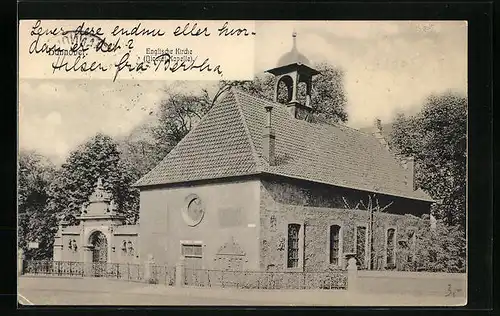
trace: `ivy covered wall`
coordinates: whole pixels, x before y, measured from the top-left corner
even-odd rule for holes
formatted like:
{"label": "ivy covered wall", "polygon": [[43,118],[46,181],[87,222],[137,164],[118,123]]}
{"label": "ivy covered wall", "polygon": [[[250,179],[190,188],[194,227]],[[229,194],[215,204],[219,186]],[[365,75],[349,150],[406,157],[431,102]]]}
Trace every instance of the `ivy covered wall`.
{"label": "ivy covered wall", "polygon": [[[288,181],[266,179],[261,182],[260,229],[260,240],[261,246],[260,265],[261,269],[287,270],[287,232],[288,224],[295,223],[303,225],[303,265],[305,271],[324,271],[328,269],[344,268],[346,264],[345,253],[356,253],[356,226],[366,226],[366,239],[369,239],[368,229],[369,225],[369,212],[365,209],[349,209],[348,205],[352,207],[364,200],[363,204],[367,204],[368,194],[355,191],[343,190],[331,191],[322,186],[314,186]],[[415,259],[411,233],[429,229],[430,223],[410,213],[402,214],[406,205],[400,201],[388,201],[388,197],[381,197],[378,201],[381,207],[391,203],[389,207],[382,212],[375,212],[373,220],[373,269],[387,269],[410,270]],[[329,230],[331,225],[337,225],[341,226],[339,264],[330,264],[330,234]],[[386,266],[386,233],[389,228],[395,228],[395,267]],[[365,245],[365,268],[369,263],[369,249],[367,241]],[[411,208],[405,208],[411,211],[423,205],[417,203]],[[425,209],[412,212],[418,214],[426,213]]]}

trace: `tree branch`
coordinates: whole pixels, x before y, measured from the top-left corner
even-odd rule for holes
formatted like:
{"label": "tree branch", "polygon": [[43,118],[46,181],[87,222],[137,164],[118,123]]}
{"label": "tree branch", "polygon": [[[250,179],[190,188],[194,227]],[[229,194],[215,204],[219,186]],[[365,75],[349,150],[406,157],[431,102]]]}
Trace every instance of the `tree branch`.
{"label": "tree branch", "polygon": [[382,212],[392,205],[393,203],[393,201],[389,203],[389,204],[384,207],[378,210],[381,212]]}
{"label": "tree branch", "polygon": [[343,195],[342,198],[342,199],[344,203],[344,206],[348,209],[350,209],[350,207],[347,201]]}
{"label": "tree branch", "polygon": [[361,200],[360,199],[360,204],[366,209],[368,209],[365,205],[363,201]]}

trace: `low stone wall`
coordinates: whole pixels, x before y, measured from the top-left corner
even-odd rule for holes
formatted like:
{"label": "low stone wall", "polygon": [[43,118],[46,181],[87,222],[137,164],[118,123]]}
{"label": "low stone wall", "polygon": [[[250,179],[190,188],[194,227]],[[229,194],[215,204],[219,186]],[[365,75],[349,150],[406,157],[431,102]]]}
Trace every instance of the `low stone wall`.
{"label": "low stone wall", "polygon": [[467,285],[467,281],[466,274],[462,273],[442,273],[420,272],[379,271],[362,271],[357,271],[356,291],[366,293],[381,293],[393,294],[398,293],[402,294],[446,296],[459,297],[466,297]]}

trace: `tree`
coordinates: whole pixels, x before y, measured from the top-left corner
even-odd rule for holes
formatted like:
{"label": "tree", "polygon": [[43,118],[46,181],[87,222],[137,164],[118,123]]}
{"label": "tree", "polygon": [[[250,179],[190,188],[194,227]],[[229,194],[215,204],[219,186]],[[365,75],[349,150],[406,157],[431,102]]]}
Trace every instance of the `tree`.
{"label": "tree", "polygon": [[416,181],[417,186],[429,193],[431,197],[443,202],[436,206],[435,216],[440,219],[444,219],[448,225],[460,225],[463,229],[465,225],[466,166],[466,137],[467,115],[467,98],[458,94],[447,93],[439,95],[432,95],[426,101],[422,110],[414,116],[406,116],[400,113],[396,118],[390,138],[390,146],[399,154],[415,157]]}
{"label": "tree", "polygon": [[104,187],[112,193],[117,206],[117,213],[125,216],[128,223],[135,223],[138,217],[138,191],[131,187],[135,179],[134,175],[130,172],[130,165],[120,159],[120,154],[117,147],[117,143],[110,137],[102,134],[97,134],[72,152],[62,166],[55,180],[50,187],[51,197],[48,205],[51,211],[58,214],[72,224],[77,224],[76,216],[80,214],[81,207],[88,199],[94,190],[98,178],[102,178]]}
{"label": "tree", "polygon": [[121,161],[129,167],[129,172],[131,173],[135,180],[137,180],[148,172],[161,161],[162,157],[158,156],[157,150],[157,146],[151,134],[151,126],[146,122],[134,129],[127,137],[117,140]]}
{"label": "tree", "polygon": [[[47,205],[49,197],[49,186],[55,175],[55,167],[48,159],[34,151],[21,151],[19,155],[18,166],[19,166],[18,177],[18,247],[24,250],[26,258],[31,259],[45,259],[49,257],[50,251],[47,246],[51,244],[53,236],[50,229],[53,225],[55,219],[54,214],[47,212]],[[28,242],[38,241],[39,245],[39,249],[28,249]]]}
{"label": "tree", "polygon": [[162,100],[157,116],[158,120],[157,125],[151,128],[152,135],[155,141],[156,155],[161,160],[199,121],[208,111],[213,103],[205,89],[200,94],[189,94],[182,92],[177,92],[165,89],[166,97]]}
{"label": "tree", "polygon": [[[313,108],[313,115],[310,120],[313,122],[347,122],[348,116],[345,110],[347,103],[347,96],[343,84],[344,72],[340,69],[323,62],[314,65],[315,69],[319,70],[321,73],[313,78],[312,87],[311,104]],[[218,87],[231,86],[236,86],[245,91],[254,95],[270,100],[274,100],[274,76],[268,73],[258,74],[253,81],[221,81]],[[279,92],[278,98],[280,101],[281,97]]]}
{"label": "tree", "polygon": [[417,233],[416,262],[417,269],[425,271],[434,272],[463,273],[466,269],[466,246],[464,230],[457,226],[451,226],[442,220],[438,220],[435,229],[420,229]]}

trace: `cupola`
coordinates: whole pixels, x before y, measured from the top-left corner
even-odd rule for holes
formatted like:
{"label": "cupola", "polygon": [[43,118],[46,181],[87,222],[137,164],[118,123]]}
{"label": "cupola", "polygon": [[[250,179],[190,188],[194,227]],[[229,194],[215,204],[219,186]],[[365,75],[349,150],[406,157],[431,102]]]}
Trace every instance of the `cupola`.
{"label": "cupola", "polygon": [[[292,37],[293,41],[291,50],[283,55],[278,61],[277,66],[266,71],[276,76],[274,91],[274,101],[284,103],[293,117],[300,119],[306,119],[312,112],[311,100],[312,84],[312,78],[320,72],[310,66],[310,61],[302,54],[297,50],[297,33],[293,32]],[[286,88],[285,99],[280,99],[281,85]]]}

